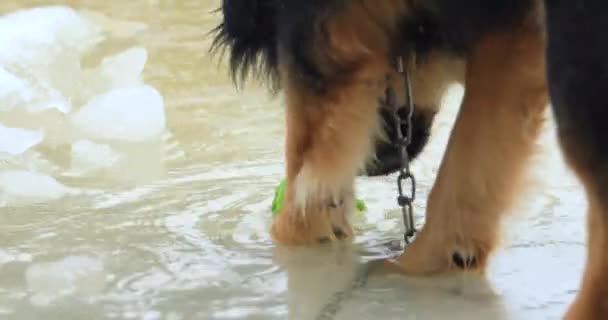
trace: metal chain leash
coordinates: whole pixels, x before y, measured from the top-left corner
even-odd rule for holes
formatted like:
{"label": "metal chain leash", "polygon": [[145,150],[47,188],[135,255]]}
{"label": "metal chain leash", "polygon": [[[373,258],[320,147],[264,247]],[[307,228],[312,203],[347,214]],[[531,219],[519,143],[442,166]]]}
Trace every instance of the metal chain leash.
{"label": "metal chain leash", "polygon": [[[398,194],[397,200],[398,204],[401,208],[404,224],[404,235],[405,245],[409,244],[417,231],[415,227],[414,220],[413,203],[415,199],[416,185],[416,180],[410,170],[410,157],[407,149],[411,143],[412,139],[412,119],[414,111],[414,104],[411,85],[410,72],[404,65],[403,57],[399,57],[396,62],[396,71],[404,76],[406,99],[405,105],[398,106],[395,92],[393,88],[389,87],[386,94],[386,104],[392,109],[398,140],[396,146],[399,150],[401,160],[399,174],[397,178]],[[409,193],[405,194],[405,186],[409,186]],[[402,128],[403,124],[407,129],[404,135]],[[405,112],[405,118],[402,117],[401,112]]]}

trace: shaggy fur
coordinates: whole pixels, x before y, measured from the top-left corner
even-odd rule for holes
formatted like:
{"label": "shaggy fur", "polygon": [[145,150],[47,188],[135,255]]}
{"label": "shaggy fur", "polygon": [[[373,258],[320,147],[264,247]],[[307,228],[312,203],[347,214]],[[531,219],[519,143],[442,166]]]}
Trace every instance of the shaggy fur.
{"label": "shaggy fur", "polygon": [[[396,172],[399,164],[390,112],[382,107],[382,99],[388,86],[403,88],[403,79],[395,73],[393,63],[397,56],[407,57],[407,69],[411,72],[414,103],[413,140],[408,150],[413,158],[423,150],[443,93],[450,84],[458,82],[465,86],[465,96],[436,180],[429,199],[426,223],[414,242],[397,261],[386,261],[386,267],[409,274],[428,275],[453,271],[472,270],[483,272],[490,256],[497,244],[501,218],[517,197],[542,123],[542,117],[551,95],[563,150],[570,165],[585,184],[590,205],[589,220],[589,254],[582,290],[568,314],[569,319],[608,319],[608,143],[604,120],[608,115],[602,99],[608,68],[604,60],[608,53],[608,2],[601,0],[547,0],[546,9],[540,0],[492,1],[474,0],[223,0],[223,21],[215,31],[214,50],[229,49],[231,70],[237,84],[242,84],[250,73],[264,77],[272,90],[285,92],[287,102],[286,122],[287,126],[286,151],[288,188],[283,212],[275,219],[271,233],[278,243],[289,245],[309,245],[353,237],[353,231],[349,220],[354,196],[353,183],[357,174],[378,175]],[[400,91],[399,103],[406,102]]]}

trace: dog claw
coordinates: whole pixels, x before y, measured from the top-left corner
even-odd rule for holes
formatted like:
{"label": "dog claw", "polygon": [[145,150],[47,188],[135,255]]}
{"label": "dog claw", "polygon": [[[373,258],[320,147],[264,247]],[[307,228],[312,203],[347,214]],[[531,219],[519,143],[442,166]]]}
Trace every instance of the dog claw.
{"label": "dog claw", "polygon": [[465,270],[468,269],[475,269],[477,266],[477,260],[475,256],[467,255],[464,256],[456,251],[452,256],[452,261],[455,265],[461,269]]}
{"label": "dog claw", "polygon": [[335,227],[334,226],[333,232],[336,237],[336,238],[341,240],[346,238],[347,236],[347,235],[342,229]]}

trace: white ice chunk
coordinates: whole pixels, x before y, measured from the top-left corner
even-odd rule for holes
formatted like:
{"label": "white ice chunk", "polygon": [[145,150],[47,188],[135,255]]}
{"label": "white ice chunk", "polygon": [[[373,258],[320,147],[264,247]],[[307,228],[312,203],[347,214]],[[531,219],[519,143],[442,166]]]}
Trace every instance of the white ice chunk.
{"label": "white ice chunk", "polygon": [[59,6],[49,6],[17,11],[0,17],[0,66],[7,69],[0,70],[0,109],[8,109],[18,106],[30,112],[38,112],[54,109],[67,114],[71,109],[72,92],[66,92],[66,88],[77,88],[73,90],[78,92],[80,62],[80,58],[102,40],[103,36],[100,29],[71,8]]}
{"label": "white ice chunk", "polygon": [[64,114],[69,113],[72,109],[72,107],[68,100],[64,97],[62,93],[45,83],[40,83],[41,87],[37,91],[35,95],[37,97],[30,103],[26,104],[25,108],[28,112],[33,113],[41,112],[49,110],[57,110]]}
{"label": "white ice chunk", "polygon": [[5,203],[23,202],[34,203],[60,199],[69,193],[69,189],[50,176],[30,171],[4,171],[0,172],[0,196],[2,196]]}
{"label": "white ice chunk", "polygon": [[104,58],[100,66],[99,70],[104,80],[110,83],[112,89],[136,86],[141,84],[141,75],[144,69],[148,57],[146,49],[141,47],[134,47],[113,56]]}
{"label": "white ice chunk", "polygon": [[34,146],[42,142],[44,135],[41,131],[35,131],[18,128],[12,128],[4,126],[0,122],[0,154],[18,155],[22,154]]}
{"label": "white ice chunk", "polygon": [[160,139],[165,130],[166,121],[163,98],[157,90],[147,85],[138,87],[119,89],[95,97],[78,111],[70,120],[77,129],[93,138],[131,142],[151,141]]}
{"label": "white ice chunk", "polygon": [[31,100],[33,96],[33,92],[28,86],[27,82],[11,73],[0,65],[0,111],[4,109],[4,111],[13,109],[16,105],[25,103]]}
{"label": "white ice chunk", "polygon": [[61,46],[68,47],[77,52],[84,52],[100,42],[102,38],[101,30],[69,7],[57,6],[49,6],[17,11],[0,17],[0,43],[2,47],[0,51],[0,61],[4,63],[29,60],[39,56],[50,53],[39,49]]}
{"label": "white ice chunk", "polygon": [[71,162],[73,169],[82,172],[88,172],[111,167],[120,161],[121,155],[117,152],[107,145],[98,144],[88,140],[79,140],[72,145]]}
{"label": "white ice chunk", "polygon": [[105,57],[97,68],[84,70],[83,75],[85,85],[79,90],[80,96],[87,100],[94,96],[113,90],[144,85],[142,75],[148,56],[147,49],[140,47],[133,47],[115,55]]}

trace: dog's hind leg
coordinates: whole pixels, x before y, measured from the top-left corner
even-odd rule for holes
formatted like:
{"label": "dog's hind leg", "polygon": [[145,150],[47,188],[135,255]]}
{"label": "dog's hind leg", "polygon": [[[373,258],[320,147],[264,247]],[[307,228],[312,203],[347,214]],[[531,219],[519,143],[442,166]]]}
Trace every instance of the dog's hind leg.
{"label": "dog's hind leg", "polygon": [[608,64],[606,60],[608,56],[608,2],[601,0],[573,1],[558,1],[546,1],[546,10],[548,34],[547,60],[548,66],[548,78],[552,104],[558,127],[558,134],[562,148],[568,163],[578,176],[584,185],[589,203],[588,224],[588,246],[586,266],[581,290],[565,318],[572,320],[591,320],[608,319],[608,128],[606,124],[608,117],[608,105],[605,88],[608,84]]}
{"label": "dog's hind leg", "polygon": [[536,19],[530,18],[523,24],[505,31],[485,35],[476,45],[468,58],[465,83],[465,95],[433,188],[429,197],[426,223],[412,244],[407,247],[398,262],[388,262],[388,266],[406,273],[423,275],[465,269],[484,271],[489,255],[497,245],[501,218],[508,210],[518,192],[543,123],[547,102],[544,51],[542,28]]}

